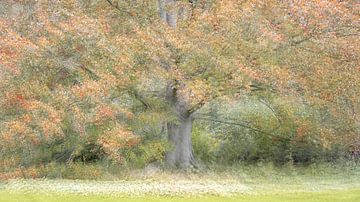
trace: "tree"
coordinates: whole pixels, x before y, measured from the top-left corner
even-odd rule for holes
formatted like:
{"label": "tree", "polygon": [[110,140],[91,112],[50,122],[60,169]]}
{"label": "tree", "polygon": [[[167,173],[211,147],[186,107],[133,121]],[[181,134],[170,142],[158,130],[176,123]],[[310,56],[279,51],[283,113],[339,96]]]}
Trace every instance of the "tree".
{"label": "tree", "polygon": [[[24,114],[20,107],[27,106],[28,102],[36,102],[57,112],[59,120],[65,120],[72,114],[70,129],[58,128],[56,134],[72,131],[81,136],[90,133],[83,126],[95,122],[104,128],[96,133],[100,137],[106,134],[106,130],[110,128],[114,131],[104,138],[99,138],[99,144],[106,145],[113,155],[121,144],[108,144],[105,140],[120,134],[130,134],[131,129],[128,125],[134,103],[141,103],[144,107],[139,111],[160,114],[159,128],[165,124],[168,137],[174,148],[165,156],[169,166],[185,168],[196,164],[192,151],[191,131],[195,113],[203,106],[216,98],[241,99],[242,95],[257,91],[275,93],[280,96],[294,96],[309,104],[328,107],[335,117],[341,109],[340,95],[350,100],[354,109],[358,109],[359,102],[355,99],[358,92],[359,69],[358,22],[355,3],[351,1],[265,1],[250,0],[238,1],[186,1],[164,0],[133,1],[107,0],[93,2],[68,0],[59,2],[41,2],[3,3],[5,8],[16,12],[0,22],[0,26],[9,33],[1,38],[10,49],[24,45],[29,46],[22,53],[2,51],[2,69],[8,73],[0,75],[7,78],[0,86],[6,94],[2,95],[3,104],[18,103],[18,107],[8,106],[1,112],[7,115],[14,113],[1,123],[10,124],[11,120],[18,121]],[[41,123],[42,115],[34,116],[34,123]],[[4,126],[3,136],[12,128]],[[354,86],[351,91],[345,92],[341,89]],[[56,129],[59,124],[53,124],[47,128]],[[119,118],[120,114],[130,115],[124,119]],[[352,120],[347,113],[346,120]],[[45,134],[43,128],[38,134]]]}

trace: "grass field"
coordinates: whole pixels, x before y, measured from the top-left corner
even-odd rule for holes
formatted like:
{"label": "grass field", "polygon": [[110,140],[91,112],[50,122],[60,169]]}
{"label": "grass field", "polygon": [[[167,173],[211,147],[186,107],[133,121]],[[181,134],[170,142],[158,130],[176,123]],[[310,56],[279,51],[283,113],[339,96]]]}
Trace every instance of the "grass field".
{"label": "grass field", "polygon": [[327,165],[302,168],[277,168],[270,165],[263,165],[259,167],[238,167],[224,171],[218,170],[193,173],[159,171],[149,174],[136,171],[129,172],[122,178],[116,178],[112,176],[103,179],[95,180],[41,179],[32,180],[20,179],[0,182],[0,202],[127,202],[154,201],[163,202],[176,202],[180,201],[209,202],[301,202],[360,202],[360,171],[359,167],[346,168]]}
{"label": "grass field", "polygon": [[206,196],[189,198],[175,197],[140,197],[136,198],[103,196],[94,196],[64,195],[52,195],[28,193],[29,194],[19,193],[0,192],[0,202],[127,202],[125,201],[134,202],[146,201],[161,202],[178,202],[182,201],[195,202],[262,202],[360,202],[360,190],[343,191],[321,192],[317,192],[282,194],[251,195],[241,195],[229,197],[222,197]]}

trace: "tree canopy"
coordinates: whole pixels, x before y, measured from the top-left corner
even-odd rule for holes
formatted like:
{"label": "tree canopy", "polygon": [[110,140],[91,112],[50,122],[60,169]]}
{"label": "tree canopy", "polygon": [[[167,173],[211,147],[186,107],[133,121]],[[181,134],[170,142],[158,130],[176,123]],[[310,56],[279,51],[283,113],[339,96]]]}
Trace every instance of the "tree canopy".
{"label": "tree canopy", "polygon": [[[206,0],[186,1],[164,0],[137,0],[129,1],[115,0],[15,1],[0,2],[0,150],[3,157],[15,164],[40,158],[43,148],[66,144],[71,150],[56,157],[71,161],[86,144],[96,144],[110,158],[118,162],[122,161],[121,149],[130,148],[146,139],[161,142],[157,135],[167,134],[173,146],[167,154],[167,162],[173,166],[187,167],[194,163],[191,144],[191,132],[194,115],[203,107],[219,99],[236,102],[250,95],[268,99],[293,100],[299,105],[306,105],[322,112],[322,136],[341,136],[350,144],[359,139],[360,125],[360,84],[359,51],[360,5],[354,0],[341,1],[317,0],[266,1],[250,0]],[[310,127],[308,123],[298,123],[298,133]],[[15,159],[11,150],[21,155]]]}

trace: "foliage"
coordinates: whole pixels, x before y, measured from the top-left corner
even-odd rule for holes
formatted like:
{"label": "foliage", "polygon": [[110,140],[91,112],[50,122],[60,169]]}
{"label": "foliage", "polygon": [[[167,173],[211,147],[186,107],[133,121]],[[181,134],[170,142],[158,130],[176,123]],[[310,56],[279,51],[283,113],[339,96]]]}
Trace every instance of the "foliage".
{"label": "foliage", "polygon": [[[168,149],[164,141],[167,124],[179,124],[181,115],[191,116],[205,106],[223,98],[228,103],[240,102],[247,97],[266,98],[275,106],[273,111],[282,121],[277,129],[277,119],[263,112],[259,114],[248,113],[244,115],[248,127],[262,129],[257,131],[232,128],[216,131],[216,137],[224,143],[219,151],[227,161],[270,159],[281,163],[291,161],[308,162],[325,155],[327,159],[335,158],[335,148],[359,155],[360,102],[358,96],[360,87],[359,66],[359,5],[354,1],[341,1],[311,0],[287,1],[273,0],[264,2],[259,0],[239,1],[169,1],[166,10],[168,18],[176,13],[176,21],[164,23],[160,3],[154,0],[142,1],[84,1],[80,0],[48,1],[23,1],[1,1],[0,31],[0,162],[4,167],[29,166],[57,161],[64,163],[79,161],[108,160],[120,164],[136,159],[143,164],[160,159]],[[207,139],[195,131],[194,139],[196,152],[207,161],[213,161],[213,148],[209,148],[211,139]]]}
{"label": "foliage", "polygon": [[[331,161],[335,162],[342,159],[347,159],[349,156],[347,145],[339,138],[326,129],[325,124],[321,118],[320,112],[313,108],[302,104],[295,100],[288,99],[286,103],[284,98],[277,98],[271,102],[271,106],[265,102],[251,97],[231,105],[227,105],[221,102],[217,104],[225,108],[217,108],[217,105],[206,107],[198,113],[199,124],[205,128],[199,136],[197,129],[193,136],[196,138],[200,136],[202,143],[198,145],[199,140],[194,140],[194,148],[199,157],[207,162],[215,161],[223,163],[237,163],[242,161],[253,163],[264,161],[266,162],[270,161],[279,164],[293,163],[300,164],[308,164],[323,161]],[[211,155],[211,160],[204,158],[206,154]],[[211,141],[211,137],[216,138]]]}
{"label": "foliage", "polygon": [[215,163],[217,159],[217,154],[220,142],[218,138],[214,137],[213,134],[209,133],[204,129],[200,126],[196,125],[195,126],[193,130],[192,140],[194,153],[198,159],[202,161],[202,162],[211,163]]}
{"label": "foliage", "polygon": [[142,143],[138,146],[130,150],[122,150],[121,153],[124,156],[125,160],[130,167],[138,167],[142,168],[146,166],[148,164],[156,162],[161,164],[167,151],[171,148],[170,147],[168,143],[164,141],[149,141],[151,142],[146,142]]}

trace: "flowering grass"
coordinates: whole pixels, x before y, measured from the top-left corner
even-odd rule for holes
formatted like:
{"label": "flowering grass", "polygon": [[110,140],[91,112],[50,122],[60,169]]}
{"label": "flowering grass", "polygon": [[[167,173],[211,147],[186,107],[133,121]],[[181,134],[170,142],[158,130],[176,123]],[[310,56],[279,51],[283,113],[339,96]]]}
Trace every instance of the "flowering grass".
{"label": "flowering grass", "polygon": [[292,201],[316,202],[329,201],[360,202],[360,170],[357,166],[345,168],[327,165],[322,165],[299,168],[279,168],[268,165],[260,166],[236,167],[222,171],[218,169],[201,172],[174,172],[158,170],[126,172],[126,177],[121,178],[111,175],[100,180],[77,180],[44,178],[40,179],[14,179],[0,182],[0,202],[68,202],[72,201],[85,202],[149,201],[192,201],[196,202],[209,201],[229,201],[273,202]]}
{"label": "flowering grass", "polygon": [[240,195],[229,197],[210,196],[194,197],[168,197],[164,196],[160,197],[156,197],[152,196],[131,198],[132,197],[119,197],[104,195],[105,196],[97,195],[83,196],[70,194],[66,195],[54,195],[30,193],[16,193],[0,192],[0,202],[74,202],[72,201],[81,202],[127,202],[125,201],[134,202],[146,201],[159,202],[178,202],[182,201],[193,202],[261,202],[360,202],[360,190],[352,190],[350,191],[315,192],[292,193],[257,195]]}

